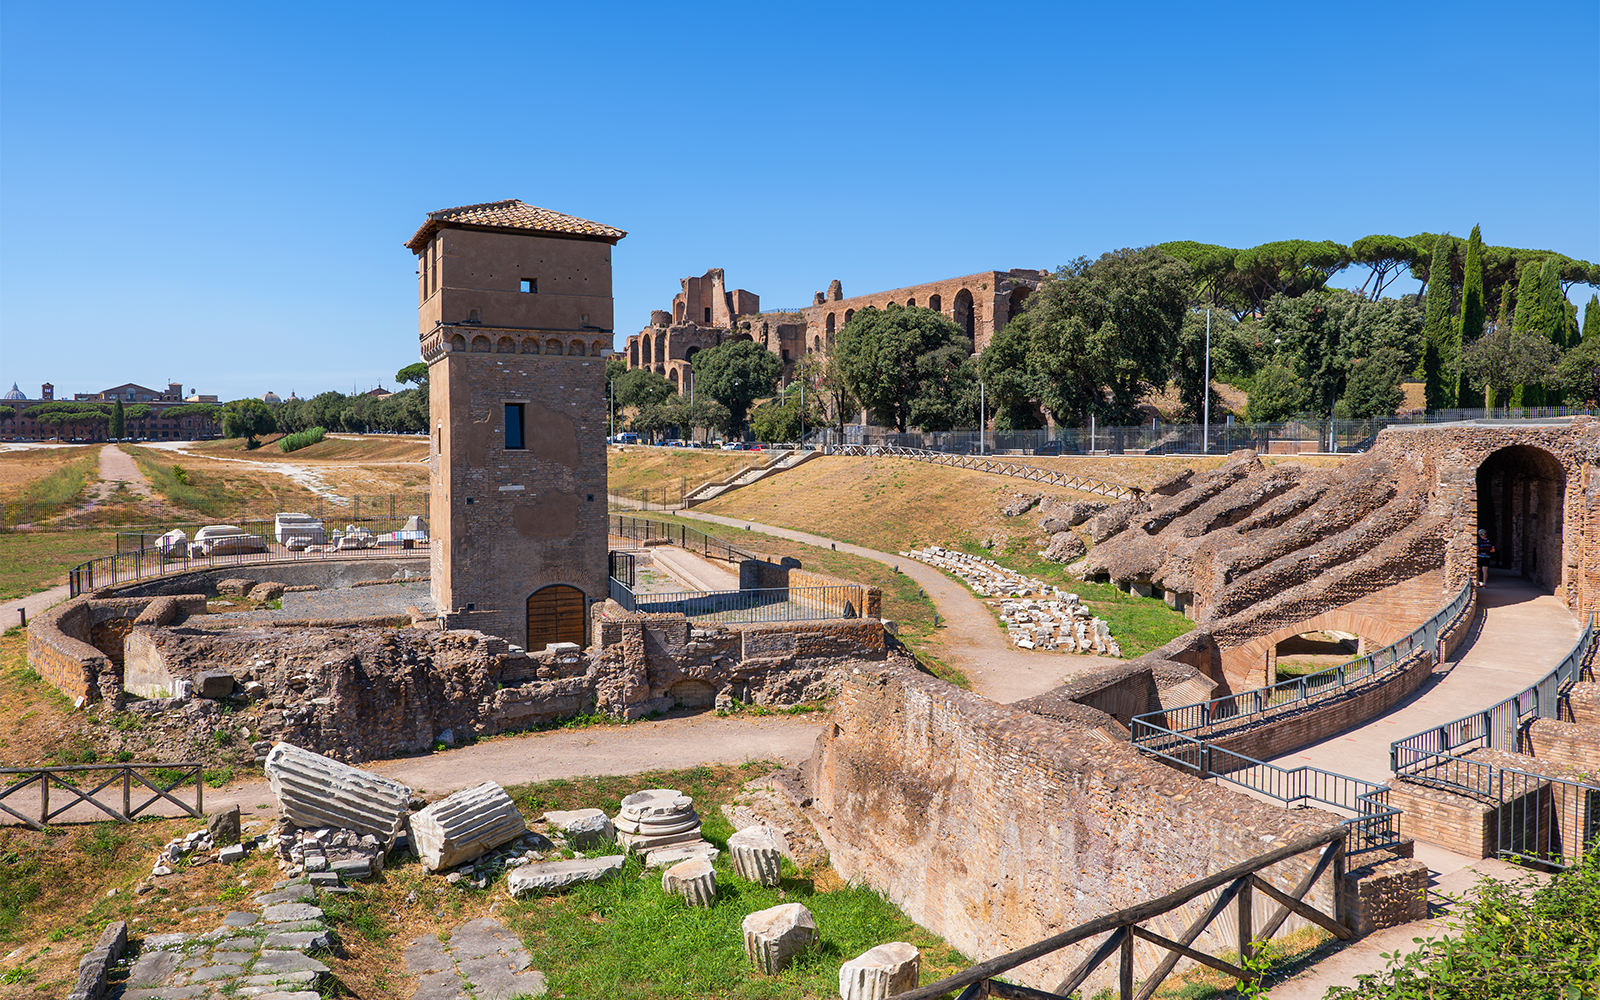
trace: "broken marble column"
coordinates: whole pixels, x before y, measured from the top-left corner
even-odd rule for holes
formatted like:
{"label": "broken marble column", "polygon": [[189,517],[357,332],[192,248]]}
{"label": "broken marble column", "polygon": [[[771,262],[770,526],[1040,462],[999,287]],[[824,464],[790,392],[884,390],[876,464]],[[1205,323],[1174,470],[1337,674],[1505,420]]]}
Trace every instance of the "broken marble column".
{"label": "broken marble column", "polygon": [[682,896],[688,905],[704,907],[712,905],[716,896],[716,881],[714,869],[710,861],[703,858],[696,858],[678,863],[665,871],[662,877],[662,887],[665,892]]}
{"label": "broken marble column", "polygon": [[421,810],[411,818],[411,842],[428,871],[439,871],[472,859],[528,832],[523,817],[510,797],[498,783],[489,781],[474,787],[457,792]]}
{"label": "broken marble column", "polygon": [[673,789],[646,789],[623,798],[619,813],[614,822],[618,843],[632,850],[647,852],[656,848],[700,841],[701,823],[693,807],[693,799]]}
{"label": "broken marble column", "polygon": [[579,858],[523,865],[510,872],[506,878],[507,892],[515,898],[561,890],[582,882],[603,880],[621,872],[626,858],[622,854],[592,859]]}
{"label": "broken marble column", "polygon": [[920,967],[920,955],[917,948],[907,942],[892,942],[874,947],[862,955],[845,963],[839,972],[839,989],[842,1000],[884,1000],[891,996],[914,989],[918,986]]}
{"label": "broken marble column", "polygon": [[788,966],[794,957],[807,949],[817,940],[818,934],[813,915],[800,903],[787,903],[752,913],[744,918],[742,924],[745,951],[748,958],[761,972],[770,975],[779,974]]}
{"label": "broken marble column", "polygon": [[616,841],[615,830],[610,820],[602,810],[593,808],[587,809],[548,811],[543,814],[543,819],[565,838],[569,847],[575,850],[587,850]]}
{"label": "broken marble column", "polygon": [[408,813],[411,791],[407,786],[284,742],[277,743],[269,753],[264,766],[282,816],[299,828],[329,827],[346,829],[373,836],[391,849]]}
{"label": "broken marble column", "polygon": [[728,839],[728,847],[735,871],[747,880],[769,887],[778,886],[780,878],[781,850],[775,839],[766,828],[757,826],[738,831]]}

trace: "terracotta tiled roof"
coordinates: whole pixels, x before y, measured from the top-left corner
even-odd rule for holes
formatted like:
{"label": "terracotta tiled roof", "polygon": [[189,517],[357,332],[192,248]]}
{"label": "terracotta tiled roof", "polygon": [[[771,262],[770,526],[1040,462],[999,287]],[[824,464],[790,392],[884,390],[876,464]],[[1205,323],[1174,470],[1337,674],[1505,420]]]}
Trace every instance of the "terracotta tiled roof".
{"label": "terracotta tiled roof", "polygon": [[440,229],[452,224],[468,226],[523,230],[542,233],[594,238],[614,243],[628,234],[624,231],[588,220],[529,205],[518,199],[449,208],[429,213],[427,221],[405,245],[416,252]]}

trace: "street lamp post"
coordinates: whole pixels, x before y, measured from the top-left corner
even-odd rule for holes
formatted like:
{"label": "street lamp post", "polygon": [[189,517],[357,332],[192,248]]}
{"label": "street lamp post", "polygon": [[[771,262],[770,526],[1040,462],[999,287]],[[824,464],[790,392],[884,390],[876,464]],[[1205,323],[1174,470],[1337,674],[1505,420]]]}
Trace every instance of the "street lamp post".
{"label": "street lamp post", "polygon": [[980,456],[985,455],[986,439],[986,407],[985,386],[981,376],[979,380],[980,388],[980,425],[979,429],[980,439]]}

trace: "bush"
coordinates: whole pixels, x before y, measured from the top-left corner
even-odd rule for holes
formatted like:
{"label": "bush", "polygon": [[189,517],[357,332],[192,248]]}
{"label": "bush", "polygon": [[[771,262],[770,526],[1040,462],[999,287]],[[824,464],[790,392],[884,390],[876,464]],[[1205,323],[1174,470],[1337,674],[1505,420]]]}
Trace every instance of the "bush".
{"label": "bush", "polygon": [[289,434],[278,441],[278,446],[282,452],[289,453],[320,442],[325,438],[325,428],[317,426],[310,429]]}

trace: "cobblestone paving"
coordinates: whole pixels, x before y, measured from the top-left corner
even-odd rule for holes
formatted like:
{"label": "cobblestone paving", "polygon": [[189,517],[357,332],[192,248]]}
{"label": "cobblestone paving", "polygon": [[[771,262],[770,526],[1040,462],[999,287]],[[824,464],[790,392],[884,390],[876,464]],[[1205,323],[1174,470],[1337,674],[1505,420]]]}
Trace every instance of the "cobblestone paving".
{"label": "cobblestone paving", "polygon": [[411,606],[428,613],[434,609],[428,582],[398,582],[387,584],[286,593],[283,597],[281,610],[225,612],[207,616],[202,623],[208,626],[234,622],[243,623],[277,620],[290,620],[347,617],[404,616]]}
{"label": "cobblestone paving", "polygon": [[[179,933],[150,935],[143,939],[124,986],[121,1000],[186,1000],[190,998],[250,997],[254,1000],[317,1000],[330,968],[309,953],[331,951],[337,940],[324,922],[323,910],[315,905],[318,891],[305,877],[278,883],[273,890],[256,894],[253,907],[225,914],[216,930],[198,934]],[[348,891],[329,887],[320,891]]]}
{"label": "cobblestone paving", "polygon": [[511,1000],[515,997],[540,997],[547,991],[544,973],[527,968],[532,960],[515,936],[492,918],[481,918],[458,926],[445,942],[432,934],[417,937],[408,944],[405,953],[407,971],[419,977],[420,985],[412,1000]]}

